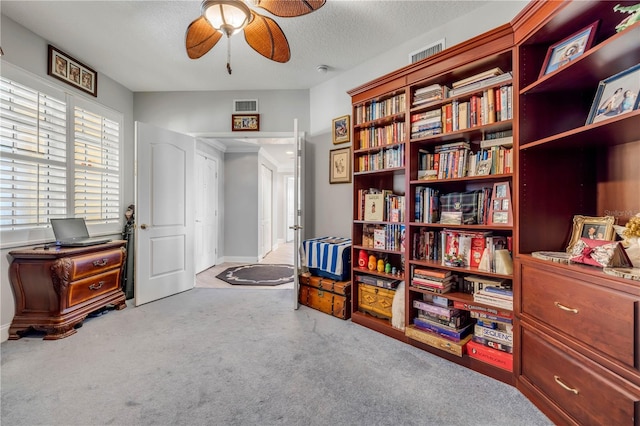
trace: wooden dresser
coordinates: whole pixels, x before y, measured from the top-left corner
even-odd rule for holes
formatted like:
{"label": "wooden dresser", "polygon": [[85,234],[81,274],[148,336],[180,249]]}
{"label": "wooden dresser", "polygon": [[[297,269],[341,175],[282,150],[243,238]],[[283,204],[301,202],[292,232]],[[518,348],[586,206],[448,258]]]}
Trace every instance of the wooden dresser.
{"label": "wooden dresser", "polygon": [[57,247],[16,250],[9,253],[12,258],[9,274],[16,302],[15,315],[9,330],[9,339],[19,339],[22,333],[32,329],[45,332],[45,340],[60,339],[76,333],[76,328],[90,313],[112,304],[118,310],[126,308],[125,295],[121,288],[121,276],[126,255],[125,240],[118,240],[104,244],[79,248],[61,248]]}

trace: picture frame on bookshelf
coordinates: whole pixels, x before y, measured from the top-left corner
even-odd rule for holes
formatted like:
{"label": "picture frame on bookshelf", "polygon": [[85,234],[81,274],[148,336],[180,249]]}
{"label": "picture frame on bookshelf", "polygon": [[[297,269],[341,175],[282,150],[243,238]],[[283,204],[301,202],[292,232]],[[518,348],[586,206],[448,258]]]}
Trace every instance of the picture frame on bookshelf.
{"label": "picture frame on bookshelf", "polygon": [[330,161],[329,182],[330,184],[343,183],[351,183],[351,147],[347,147],[343,148],[334,149],[330,151]]}
{"label": "picture frame on bookshelf", "polygon": [[613,241],[615,234],[614,229],[615,217],[613,216],[594,217],[579,215],[575,215],[573,218],[573,226],[571,238],[567,247],[566,252],[571,252],[576,243],[582,238],[597,240]]}
{"label": "picture frame on bookshelf", "polygon": [[97,72],[75,59],[51,45],[48,45],[48,75],[66,83],[91,95],[97,98],[97,80],[98,76]]}
{"label": "picture frame on bookshelf", "polygon": [[350,115],[344,115],[346,116],[339,117],[332,120],[332,140],[334,145],[346,143],[350,141]]}
{"label": "picture frame on bookshelf", "polygon": [[599,84],[585,125],[587,125],[599,122],[606,119],[628,113],[639,108],[640,102],[640,64],[638,64],[603,80]]}
{"label": "picture frame on bookshelf", "polygon": [[540,78],[555,71],[569,63],[580,56],[592,46],[599,20],[595,22],[555,44],[549,47],[539,77]]}

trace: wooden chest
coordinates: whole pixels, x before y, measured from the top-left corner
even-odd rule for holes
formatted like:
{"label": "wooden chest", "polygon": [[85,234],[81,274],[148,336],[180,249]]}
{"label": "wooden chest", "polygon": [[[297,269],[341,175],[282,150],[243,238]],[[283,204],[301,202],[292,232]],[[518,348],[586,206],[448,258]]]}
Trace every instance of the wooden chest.
{"label": "wooden chest", "polygon": [[349,319],[351,316],[351,281],[337,281],[327,278],[304,274],[299,277],[300,286],[299,297],[300,303],[304,305],[341,319]]}
{"label": "wooden chest", "polygon": [[395,294],[395,290],[378,287],[361,283],[358,283],[358,305],[359,309],[372,315],[381,318],[388,319],[392,319],[392,311],[393,299]]}

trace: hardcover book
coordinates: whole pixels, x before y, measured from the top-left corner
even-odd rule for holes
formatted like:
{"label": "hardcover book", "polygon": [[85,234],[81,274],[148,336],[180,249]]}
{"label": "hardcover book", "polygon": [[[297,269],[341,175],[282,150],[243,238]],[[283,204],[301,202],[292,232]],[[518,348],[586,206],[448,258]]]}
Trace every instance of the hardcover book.
{"label": "hardcover book", "polygon": [[364,213],[364,221],[383,221],[384,205],[384,195],[381,193],[374,194],[365,194]]}

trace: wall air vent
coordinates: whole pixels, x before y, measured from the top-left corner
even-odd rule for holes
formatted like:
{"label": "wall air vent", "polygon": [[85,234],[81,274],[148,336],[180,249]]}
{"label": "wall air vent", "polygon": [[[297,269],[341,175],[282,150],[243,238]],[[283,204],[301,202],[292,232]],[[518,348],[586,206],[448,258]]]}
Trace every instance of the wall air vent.
{"label": "wall air vent", "polygon": [[258,113],[258,99],[240,99],[238,100],[233,100],[233,113]]}
{"label": "wall air vent", "polygon": [[445,38],[437,41],[416,51],[410,53],[409,56],[410,63],[414,63],[424,59],[428,57],[438,53],[445,49]]}

